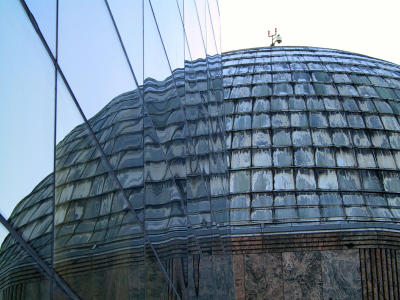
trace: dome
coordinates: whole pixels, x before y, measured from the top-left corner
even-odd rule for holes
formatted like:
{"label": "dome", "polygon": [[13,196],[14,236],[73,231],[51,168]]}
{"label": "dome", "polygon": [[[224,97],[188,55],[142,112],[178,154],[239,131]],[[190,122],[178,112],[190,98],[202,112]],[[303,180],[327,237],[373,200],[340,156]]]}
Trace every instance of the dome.
{"label": "dome", "polygon": [[[224,98],[221,105],[216,94],[207,95],[210,85],[202,79],[205,65],[203,60],[192,62],[192,73],[174,70],[178,90],[186,84],[186,94],[182,101],[170,92],[175,87],[170,77],[160,82],[149,78],[141,88],[148,100],[145,110],[138,90],[119,95],[89,121],[95,132],[131,203],[139,213],[153,242],[168,255],[169,248],[163,246],[183,239],[182,228],[188,228],[205,243],[216,234],[231,239],[272,234],[343,232],[376,229],[399,232],[400,206],[400,66],[374,58],[338,50],[307,47],[274,47],[233,51],[222,54]],[[62,262],[78,256],[82,257],[143,245],[143,238],[138,223],[124,204],[121,193],[104,166],[85,125],[73,129],[57,146],[55,217],[55,259]],[[10,221],[40,253],[49,253],[51,237],[51,212],[53,175],[49,175],[13,211]],[[1,247],[0,269],[7,270],[25,262],[9,236]],[[180,200],[185,203],[187,211],[181,211]],[[148,129],[155,125],[157,137]]]}

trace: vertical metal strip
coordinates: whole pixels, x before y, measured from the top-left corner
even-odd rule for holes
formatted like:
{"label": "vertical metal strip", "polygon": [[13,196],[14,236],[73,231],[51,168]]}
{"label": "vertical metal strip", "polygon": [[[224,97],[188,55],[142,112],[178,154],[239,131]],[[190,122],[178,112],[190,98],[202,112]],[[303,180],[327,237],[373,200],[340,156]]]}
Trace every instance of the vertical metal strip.
{"label": "vertical metal strip", "polygon": [[384,287],[383,278],[383,269],[381,255],[381,250],[384,250],[379,248],[375,250],[376,265],[377,273],[378,291],[379,298],[382,299],[384,296],[384,290],[383,285]]}
{"label": "vertical metal strip", "polygon": [[393,249],[387,249],[387,251],[390,251],[391,255],[391,264],[392,270],[393,290],[394,298],[395,300],[399,300],[398,280],[398,273],[396,261],[396,251]]}
{"label": "vertical metal strip", "polygon": [[399,292],[400,286],[399,280],[400,274],[399,270],[400,264],[400,262],[398,258],[398,251],[400,250],[392,250],[394,251],[395,265],[395,266],[397,273],[396,280],[395,278],[397,285],[397,289],[396,291],[398,299],[400,299],[400,290]]}
{"label": "vertical metal strip", "polygon": [[[142,297],[143,295],[144,300],[146,299],[146,286],[148,267],[146,264],[147,246],[144,241],[143,248],[143,267],[142,272],[143,288],[142,293],[143,291]],[[141,81],[144,82],[144,33],[145,29],[144,24],[144,0],[141,0],[142,8],[141,14],[142,18],[142,34],[141,38],[142,48],[142,76]],[[145,118],[143,113],[142,120],[142,131],[143,143],[142,154],[143,160],[142,158],[143,174],[145,170],[145,147],[144,138],[145,128],[144,130]],[[143,180],[143,221],[145,222],[146,218],[146,214],[145,205],[146,201],[145,184]],[[144,112],[144,102],[142,97],[142,112]],[[139,89],[142,87],[138,86],[136,87]],[[145,242],[145,237],[144,240]]]}
{"label": "vertical metal strip", "polygon": [[[47,52],[48,55],[57,69],[60,76],[82,118],[83,119],[90,136],[92,137],[97,149],[100,153],[101,158],[109,175],[113,179],[116,184],[122,195],[123,199],[130,211],[132,211],[140,226],[142,231],[143,230],[146,241],[149,245],[157,261],[168,284],[172,285],[172,288],[175,292],[177,299],[181,300],[180,296],[175,289],[165,269],[162,264],[157,252],[156,251],[145,231],[145,229],[139,218],[135,208],[133,206],[128,199],[121,183],[117,177],[95,134],[86,117],[62,70],[51,51],[36,21],[34,17],[27,6],[24,0],[19,0],[24,9],[33,27]],[[136,77],[134,77],[136,84],[137,82]],[[58,276],[56,272],[53,276]],[[47,269],[49,267],[46,265]]]}
{"label": "vertical metal strip", "polygon": [[208,12],[210,19],[212,31],[214,43],[216,50],[217,54],[218,52],[218,47],[216,42],[215,35],[214,25],[213,25],[211,13],[209,5],[209,0],[206,0],[206,4]]}
{"label": "vertical metal strip", "polygon": [[[143,102],[143,111],[144,117],[147,117],[151,123],[152,128],[155,132],[155,137],[157,137],[157,142],[162,150],[164,150],[158,138],[155,128],[154,124],[152,120],[147,111],[143,92],[139,85],[131,63],[125,47],[117,25],[108,2],[107,0],[104,0],[106,7],[112,22],[118,38],[122,49],[130,70],[132,76],[138,89],[141,98]],[[155,256],[162,271],[168,282],[178,299],[181,299],[177,292],[167,272],[161,262],[158,255],[156,250],[152,244],[151,241],[145,232],[145,227],[143,223],[142,229]],[[163,151],[166,164],[171,174],[172,180],[173,178],[173,183],[177,186],[174,176],[173,176],[168,164],[166,155],[164,151]],[[139,222],[140,224],[140,220],[138,218]],[[186,216],[187,214],[185,209]]]}
{"label": "vertical metal strip", "polygon": [[[104,1],[107,7],[108,12],[111,18],[121,46],[130,69],[131,73],[136,84],[143,102],[144,112],[145,117],[147,117],[149,121],[154,132],[154,136],[156,139],[156,141],[162,151],[167,168],[171,176],[174,185],[178,187],[174,176],[171,170],[170,165],[168,162],[166,152],[165,154],[164,148],[159,139],[156,130],[156,128],[152,120],[151,116],[150,116],[146,107],[146,103],[144,97],[144,92],[139,87],[139,85],[128,55],[118,28],[111,10],[107,0]],[[188,223],[187,227],[189,234],[194,237],[200,256],[202,253],[200,246],[196,237],[191,230],[191,225],[189,217],[188,219],[187,208],[185,206],[181,195],[180,199],[182,208],[183,209]],[[179,97],[175,80],[172,74],[174,81],[177,96]],[[154,18],[155,18],[154,13],[152,7],[151,7]],[[158,27],[156,23],[158,32],[160,34]],[[169,66],[170,66],[169,60],[167,58]],[[150,0],[149,0],[150,6],[151,6]],[[161,35],[160,35],[161,41],[162,41]],[[164,43],[163,46],[165,51]]]}
{"label": "vertical metal strip", "polygon": [[[207,84],[209,90],[209,83],[208,78],[209,78],[213,77],[211,75],[210,68],[207,56],[207,49],[203,31],[202,31],[199,13],[197,5],[195,0],[192,0],[194,4],[195,10],[196,8],[196,13],[198,24],[200,30],[204,52],[206,56],[206,59],[205,59],[207,67]],[[225,133],[225,130],[222,129],[225,128],[225,123],[224,123],[222,128],[220,122],[217,122],[217,124],[221,133]],[[225,159],[227,158],[227,155],[226,144],[223,144],[223,151]],[[228,198],[227,202],[229,206],[225,208],[227,211],[229,217],[230,215],[230,205],[229,207],[230,202]],[[217,113],[219,116],[223,116],[223,118],[225,118],[224,114],[221,111]],[[209,94],[207,94],[208,102],[209,104],[210,100]],[[215,134],[211,125],[211,127],[212,131],[211,136]],[[229,197],[229,193],[228,191],[226,197]],[[224,162],[225,168],[226,166],[226,161]],[[207,114],[208,112],[208,104],[207,105]],[[208,115],[209,120],[212,119]],[[221,62],[221,69],[222,67],[222,60]],[[227,223],[230,223],[229,219]],[[230,229],[230,225],[228,224],[228,225]],[[226,172],[227,172],[227,168],[226,168]]]}
{"label": "vertical metal strip", "polygon": [[[50,248],[51,254],[51,266],[54,270],[54,259],[55,227],[55,223],[54,225],[55,217],[55,208],[56,202],[55,204],[56,194],[56,156],[57,134],[57,122],[58,90],[58,74],[57,69],[58,68],[54,67],[54,118],[53,146],[53,188],[52,211],[52,217],[51,244]],[[55,23],[56,30],[55,34],[56,36],[55,55],[55,59],[58,63],[58,38],[59,4],[59,0],[56,0],[56,25]],[[50,289],[50,299],[53,300],[54,296],[54,281],[52,278]]]}
{"label": "vertical metal strip", "polygon": [[397,286],[397,290],[396,292],[399,299],[400,299],[400,290],[399,292],[400,286],[399,278],[400,276],[400,271],[399,273],[400,262],[398,258],[398,251],[400,250],[392,250],[394,251],[395,265],[397,272],[397,276],[395,280],[396,280]]}
{"label": "vertical metal strip", "polygon": [[[200,175],[201,179],[204,184],[206,189],[207,199],[210,205],[210,209],[211,221],[217,224],[215,214],[212,208],[211,201],[211,192],[207,183],[205,179],[204,169],[202,169]],[[190,61],[193,61],[188,40],[184,23],[184,20],[180,11],[179,5],[177,1],[176,1],[182,24],[184,32],[184,38],[188,49]],[[189,135],[190,141],[189,141],[194,151],[194,156],[196,157],[198,164],[200,161],[196,149],[193,138],[189,129]],[[224,254],[226,253],[225,247],[218,226],[217,227],[216,234],[221,247]],[[204,108],[207,113],[206,119],[207,123],[210,123],[210,116],[208,112],[208,107],[209,103],[206,103],[202,96],[201,98],[202,104]],[[208,136],[210,142],[212,135],[210,135],[210,125],[208,131]],[[186,112],[184,112],[186,121],[187,123]],[[186,67],[184,72],[186,75]],[[208,146],[209,152],[210,150],[210,146]],[[209,97],[206,98],[209,99]],[[207,65],[207,60],[206,63]],[[208,70],[207,73],[208,75]],[[209,159],[210,161],[210,156]]]}
{"label": "vertical metal strip", "polygon": [[384,299],[389,299],[389,291],[388,278],[386,254],[386,249],[381,249],[380,253],[382,262],[383,287],[383,291]]}
{"label": "vertical metal strip", "polygon": [[371,275],[372,275],[371,265],[370,254],[370,249],[364,249],[365,253],[365,257],[366,275],[367,293],[368,296],[367,297],[368,300],[373,300],[373,294],[372,279]]}
{"label": "vertical metal strip", "polygon": [[[182,112],[184,116],[184,125],[186,129],[185,132],[185,137],[191,141],[191,135],[186,133],[189,132],[189,126],[188,126],[186,110],[182,103],[183,97],[179,95],[177,83],[175,79],[168,55],[166,49],[159,27],[154,11],[151,1],[152,0],[148,0],[148,1],[157,31],[163,48],[164,54],[168,64],[172,79],[174,84],[176,96],[180,99],[179,104]],[[189,234],[193,237],[198,251],[201,257],[203,254],[198,239],[192,229],[192,225],[187,211],[187,207],[183,201],[182,196],[181,197],[181,204],[185,214],[187,222],[187,227]],[[159,141],[160,147],[163,151],[164,156],[166,161],[167,167],[173,180],[176,186],[175,177],[173,174],[167,161],[167,157],[163,147]],[[187,157],[187,150],[186,155]]]}
{"label": "vertical metal strip", "polygon": [[[177,96],[181,97],[178,93],[178,89],[176,81],[172,71],[172,69],[168,56],[163,39],[161,34],[155,14],[153,8],[151,1],[152,0],[148,0],[157,30],[159,35],[167,62],[171,73],[175,88]],[[189,143],[193,146],[193,150],[194,148],[193,140],[191,134],[189,130],[189,126],[187,121],[187,117],[186,110],[182,103],[182,101],[179,101],[180,107],[184,115],[185,119],[186,132],[190,133],[185,137],[189,139]],[[188,227],[189,231],[190,229],[190,233],[195,239],[196,245],[198,248],[200,255],[202,255],[202,251],[199,243],[196,236],[195,235],[191,230],[192,225],[187,213],[187,208],[184,206],[185,213],[187,217]],[[198,159],[198,157],[196,151],[194,150],[196,158]],[[211,218],[215,219],[212,212],[209,213],[211,213]],[[209,190],[207,194],[211,194]],[[210,211],[212,210],[211,205],[210,207]],[[202,174],[203,181],[204,183],[204,179]],[[207,184],[204,185],[207,186]]]}
{"label": "vertical metal strip", "polygon": [[377,274],[376,257],[375,258],[376,249],[372,248],[374,249],[370,249],[370,260],[371,266],[372,280],[373,294],[374,298],[372,299],[379,299],[378,290]]}
{"label": "vertical metal strip", "polygon": [[391,260],[391,254],[389,250],[386,250],[386,260],[387,264],[386,264],[388,276],[389,292],[389,298],[390,300],[394,300],[393,285],[393,276]]}
{"label": "vertical metal strip", "polygon": [[[207,57],[207,51],[206,42],[204,38],[204,34],[201,28],[201,25],[200,18],[196,2],[197,1],[193,0],[194,5],[196,9],[196,13],[200,31],[202,39],[202,42],[205,54],[206,54],[207,73],[208,78],[209,77],[212,77],[211,74],[209,65]],[[225,125],[225,123],[223,127],[221,127],[221,125],[218,121],[219,129],[221,132],[225,132],[223,129]],[[224,147],[224,153],[226,156],[226,147]],[[222,112],[219,112],[219,115],[222,115]],[[222,59],[221,61],[221,69],[222,67]]]}

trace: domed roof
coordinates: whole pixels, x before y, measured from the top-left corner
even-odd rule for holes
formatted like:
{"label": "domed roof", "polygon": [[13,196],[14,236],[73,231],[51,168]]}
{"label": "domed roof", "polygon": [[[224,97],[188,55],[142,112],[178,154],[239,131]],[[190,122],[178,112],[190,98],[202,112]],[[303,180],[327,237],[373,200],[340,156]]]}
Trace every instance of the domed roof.
{"label": "domed roof", "polygon": [[[163,158],[158,147],[145,140],[151,139],[141,100],[137,91],[129,92],[117,97],[89,121],[115,170],[133,205],[146,216],[146,228],[159,243],[175,237],[174,229],[185,223],[174,193],[186,195],[187,211],[194,229],[199,230],[214,222],[230,227],[232,235],[253,234],[264,232],[338,230],[371,227],[383,227],[399,230],[400,210],[400,66],[377,59],[338,50],[304,47],[276,47],[234,51],[223,54],[224,115],[219,117],[217,108],[210,102],[204,115],[198,110],[191,113],[193,102],[207,98],[207,84],[203,79],[204,66],[199,60],[193,64],[196,89],[188,83],[183,70],[175,70],[178,88],[188,85],[184,104],[171,93],[173,86],[171,77],[161,82],[148,79],[143,91],[151,96],[147,108],[167,156]],[[102,244],[102,251],[113,250],[116,242],[119,247],[130,247],[143,242],[139,224],[124,205],[120,192],[105,169],[85,126],[75,128],[57,147],[55,247],[66,253],[85,253],[98,244]],[[48,253],[51,228],[52,176],[48,176],[17,206],[9,219],[40,252]],[[209,183],[204,186],[199,178],[188,179],[190,164],[184,150],[189,147],[183,123],[182,106],[188,111],[186,124],[198,157]],[[12,240],[9,236],[1,247],[0,269],[19,255]],[[217,118],[224,118],[226,148],[215,146],[218,142],[210,132]],[[165,166],[169,163],[173,171],[176,188],[171,187],[171,176]],[[229,184],[229,195],[223,192],[225,179]],[[228,171],[220,166],[226,157]],[[212,172],[213,165],[224,172]],[[210,205],[216,214],[212,221]]]}

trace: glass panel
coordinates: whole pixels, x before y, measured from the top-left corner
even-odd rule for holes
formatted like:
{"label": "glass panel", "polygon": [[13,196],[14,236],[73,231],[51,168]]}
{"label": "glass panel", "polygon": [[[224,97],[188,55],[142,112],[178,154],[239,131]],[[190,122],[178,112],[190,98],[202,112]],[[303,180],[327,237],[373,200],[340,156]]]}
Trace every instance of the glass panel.
{"label": "glass panel", "polygon": [[[136,216],[142,215],[143,168],[139,152],[142,148],[141,102],[137,92],[130,92],[118,98],[94,117],[88,120],[105,155],[105,159],[96,146],[96,142],[84,122],[63,84],[59,80],[58,93],[57,137],[60,141],[57,146],[56,159],[56,198],[54,255],[56,270],[83,299],[105,295],[113,295],[119,291],[117,299],[127,298],[121,295],[144,296],[144,282],[142,282],[144,269],[144,237],[142,228]],[[115,258],[117,254],[120,260],[125,258],[126,262],[122,267]],[[88,259],[94,260],[90,268],[84,267]],[[126,248],[122,253],[115,252],[122,247]],[[78,252],[80,257],[79,262],[74,259]],[[105,286],[103,279],[113,284]],[[120,107],[119,111],[114,111],[114,107]],[[129,114],[131,118],[125,118]],[[74,264],[73,270],[70,264]]]}
{"label": "glass panel", "polygon": [[116,24],[118,28],[133,69],[135,73],[139,85],[143,85],[143,7],[143,0],[135,1],[113,0],[108,0],[109,5],[115,19]]}
{"label": "glass panel", "polygon": [[[171,286],[164,280],[156,259],[148,249],[146,253],[146,298],[155,299],[160,299],[167,296],[174,297],[176,293],[181,297],[186,291],[184,270],[188,270],[189,251],[201,255],[201,250],[199,240],[188,214],[187,195],[187,173],[186,169],[187,137],[186,112],[183,105],[184,85],[182,68],[184,63],[184,34],[180,11],[175,1],[153,1],[145,0],[144,5],[144,108],[145,112],[144,125],[144,203],[145,229],[154,248],[158,253],[163,265],[171,278],[175,278]],[[172,10],[167,16],[166,10]]]}
{"label": "glass panel", "polygon": [[[95,297],[110,297],[119,291],[116,299],[126,299],[125,295],[131,295],[131,300],[144,295],[144,282],[142,282],[144,269],[144,238],[142,229],[136,217],[142,210],[141,197],[143,186],[142,174],[143,168],[138,150],[142,150],[141,141],[141,108],[137,93],[133,92],[125,94],[114,102],[88,121],[106,155],[104,159],[88,129],[63,84],[59,80],[58,93],[57,137],[60,141],[57,146],[56,159],[56,184],[55,239],[54,243],[55,269],[83,299]],[[116,256],[127,261],[124,265],[119,265]],[[89,269],[84,266],[91,258],[93,263]],[[121,254],[115,252],[122,247],[126,248]],[[103,279],[112,284],[105,286]],[[112,111],[116,107],[120,107],[121,111]],[[124,117],[130,112],[130,120]],[[73,259],[79,254],[80,260]],[[114,173],[108,172],[108,166]],[[134,107],[139,105],[139,109]],[[114,176],[118,178],[118,183]]]}
{"label": "glass panel", "polygon": [[[54,68],[42,44],[19,2],[1,2],[0,7],[0,37],[2,46],[0,48],[0,78],[2,85],[0,92],[0,160],[0,189],[3,198],[0,202],[0,212],[46,262],[51,265],[51,249],[53,180],[54,118],[54,83],[55,73]],[[37,298],[50,299],[50,283],[41,273],[33,259],[9,236],[5,238],[8,232],[0,226],[0,295],[7,295],[8,299],[19,299],[18,297],[30,297],[24,290],[24,284],[40,278],[35,287],[42,286],[42,293]],[[54,25],[55,7],[50,5],[46,20],[47,26],[38,23],[47,29]],[[46,31],[46,37],[53,37],[51,31]]]}
{"label": "glass panel", "polygon": [[[228,191],[229,187],[226,164],[227,158],[225,146],[225,120],[223,116],[222,73],[221,57],[217,55],[218,51],[214,37],[218,35],[214,22],[210,17],[217,13],[206,1],[185,1],[184,12],[184,20],[186,36],[185,69],[185,82],[186,104],[193,116],[190,121],[189,132],[196,144],[203,140],[202,135],[206,134],[207,143],[204,152],[199,152],[200,148],[187,147],[192,160],[187,164],[188,180],[188,201],[198,212],[193,211],[193,218],[198,224],[199,231],[202,235],[207,233],[206,229],[212,233],[212,242],[205,240],[202,246],[204,250],[203,257],[198,259],[200,272],[208,273],[207,277],[200,277],[197,288],[189,283],[190,290],[189,295],[210,299],[217,299],[232,294],[232,268],[231,257],[228,253],[230,248],[229,237]],[[250,94],[250,88],[244,91],[235,89],[232,93],[233,97],[243,97]],[[205,189],[198,188],[189,196],[189,187],[195,182],[203,182]],[[239,135],[234,143],[239,146],[247,143]],[[208,206],[205,207],[201,204],[209,202]],[[239,120],[234,120],[237,127]],[[237,108],[242,110],[247,108],[243,107]],[[248,120],[250,126],[252,119]],[[236,158],[242,160],[241,156]]]}
{"label": "glass panel", "polygon": [[[173,71],[179,68],[184,68],[184,34],[181,16],[181,12],[179,8],[183,4],[183,0],[175,1],[169,0],[165,1],[161,0],[151,0],[150,2],[152,6],[157,25],[161,35],[165,50],[168,56],[168,63]],[[145,39],[147,42],[146,49],[150,49],[150,45],[148,40],[147,35],[152,36],[157,33],[152,31],[152,26],[147,22],[151,21],[146,19],[146,25],[151,27],[145,27],[145,32],[146,34]],[[147,74],[150,75],[149,70],[153,70],[155,71],[158,69],[156,65],[149,65],[151,59],[146,59],[146,66]],[[160,60],[164,61],[165,57],[164,51],[157,53],[161,57]],[[149,12],[145,11],[146,18]],[[160,80],[166,79],[165,78],[160,78]],[[156,36],[153,37],[157,40]],[[159,47],[155,48],[159,50]]]}
{"label": "glass panel", "polygon": [[[7,235],[0,247],[0,299],[51,299],[51,286],[50,282],[33,258],[21,247],[11,235]],[[49,260],[51,232],[47,226],[51,228],[51,217],[50,221],[44,222],[36,222],[38,229],[46,229],[46,234],[40,233],[42,236],[30,242],[31,246],[38,252],[38,254]],[[9,232],[0,223],[0,232],[4,237]],[[27,231],[22,229],[21,233],[29,240],[29,236],[26,235]],[[34,228],[30,230],[34,236],[36,230],[34,226],[30,226]],[[60,291],[62,296],[66,296]]]}
{"label": "glass panel", "polygon": [[[97,147],[96,142],[61,80],[58,87],[56,175],[55,254],[55,269],[83,299],[97,298],[136,299],[145,297],[145,273],[144,248],[146,237],[143,231],[143,103],[123,52],[109,12],[114,13],[115,24],[121,27],[122,42],[125,37],[127,54],[139,84],[142,82],[143,70],[141,3],[128,4],[112,1],[109,6],[103,3],[81,5],[77,2],[63,2],[60,8],[60,64],[82,109],[85,114],[102,150]],[[90,269],[84,266],[90,258],[92,262]]]}
{"label": "glass panel", "polygon": [[[133,89],[134,81],[132,77],[106,6],[104,2],[89,2],[81,3],[81,1],[60,1],[59,8],[59,63],[87,118],[94,116],[115,97]],[[129,24],[122,27],[121,37],[129,36],[127,46],[134,63],[142,57],[132,57],[138,54],[132,50],[132,44],[136,42],[140,50],[141,46],[139,32],[127,32],[127,26],[137,28],[138,18],[138,11],[142,11],[140,1],[135,1],[135,5],[131,4],[126,7],[119,1],[113,0],[110,6],[116,13],[115,18],[118,25],[126,21],[126,16],[121,14],[121,10],[132,11]],[[132,65],[140,72],[140,63]]]}
{"label": "glass panel", "polygon": [[[2,42],[0,53],[0,62],[3,67],[0,76],[3,84],[0,95],[3,100],[0,105],[0,126],[2,141],[1,163],[2,167],[0,189],[4,196],[0,209],[1,214],[7,218],[10,225],[22,236],[22,241],[17,243],[0,225],[0,295],[6,299],[23,299],[27,298],[44,299],[51,299],[52,289],[57,290],[62,297],[67,297],[44,273],[38,266],[39,260],[52,267],[52,244],[54,184],[53,170],[54,158],[54,131],[55,69],[38,36],[26,15],[21,4],[17,2],[0,3],[0,15],[1,25],[0,34]],[[28,7],[34,14],[38,25],[53,52],[55,51],[55,22],[56,11],[55,3],[28,1]],[[20,245],[25,242],[38,255],[34,260]],[[13,29],[12,35],[8,31],[10,25]]]}
{"label": "glass panel", "polygon": [[[26,4],[33,15],[42,33],[54,56],[56,56],[56,18],[57,2],[48,0],[43,1],[25,0]],[[33,26],[30,23],[29,26]]]}
{"label": "glass panel", "polygon": [[221,21],[218,0],[208,0],[207,5],[208,3],[208,10],[210,15],[209,19],[213,26],[212,32],[215,40],[216,46],[216,52],[220,54],[221,54]]}
{"label": "glass panel", "polygon": [[228,199],[229,191],[229,179],[227,166],[225,162],[227,161],[227,154],[225,144],[226,137],[224,116],[222,87],[222,68],[220,44],[219,10],[217,0],[206,1],[206,15],[207,57],[209,72],[209,79],[208,90],[210,105],[208,106],[209,114],[211,118],[211,133],[210,148],[211,154],[210,158],[211,190],[212,212],[214,215],[213,221],[215,230],[215,234],[219,240],[214,247],[213,260],[216,271],[214,274],[216,292],[213,298],[233,297],[233,282],[231,248],[229,240],[222,238],[225,234],[230,235],[229,221],[229,203]]}
{"label": "glass panel", "polygon": [[[15,217],[18,211],[13,209],[23,198],[25,203],[38,204],[46,198],[39,195],[34,200],[34,193],[30,194],[41,181],[52,172],[53,168],[54,80],[55,73],[54,68],[20,4],[10,3],[0,3],[0,17],[2,25],[0,29],[0,34],[2,41],[2,46],[0,50],[0,62],[2,66],[0,73],[0,78],[2,82],[0,108],[0,165],[0,190],[3,196],[0,206],[0,212],[7,218],[11,216]],[[16,30],[12,34],[8,33],[10,25]],[[23,45],[29,45],[29,49]],[[0,244],[4,237],[0,238]]]}

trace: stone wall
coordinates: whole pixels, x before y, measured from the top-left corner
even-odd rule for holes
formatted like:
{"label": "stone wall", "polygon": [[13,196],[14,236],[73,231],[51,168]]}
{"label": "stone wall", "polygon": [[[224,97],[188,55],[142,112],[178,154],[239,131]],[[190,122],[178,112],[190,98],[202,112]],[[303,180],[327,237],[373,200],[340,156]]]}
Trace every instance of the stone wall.
{"label": "stone wall", "polygon": [[309,251],[234,255],[235,299],[239,300],[280,299],[291,300],[306,299],[311,300],[328,299],[343,299],[362,300],[362,295],[359,254],[359,250],[338,250],[336,251]]}
{"label": "stone wall", "polygon": [[[163,258],[163,264],[183,300],[192,299],[202,300],[215,299],[256,300],[260,299],[285,300],[305,299],[310,300],[379,300],[383,299],[399,300],[400,264],[399,235],[392,232],[365,231],[361,232],[324,233],[238,237],[233,239],[230,254],[224,255],[217,251],[207,251],[202,258],[197,254],[190,254],[186,256]],[[115,300],[138,299],[176,300],[151,252],[147,251],[140,262],[136,253],[126,250],[115,253],[76,259],[57,264],[56,268],[59,273],[82,299],[111,299]],[[0,300],[49,299],[50,292],[48,283],[35,267],[18,268],[9,273],[0,292]],[[63,300],[68,298],[60,291],[56,290],[55,299]]]}

